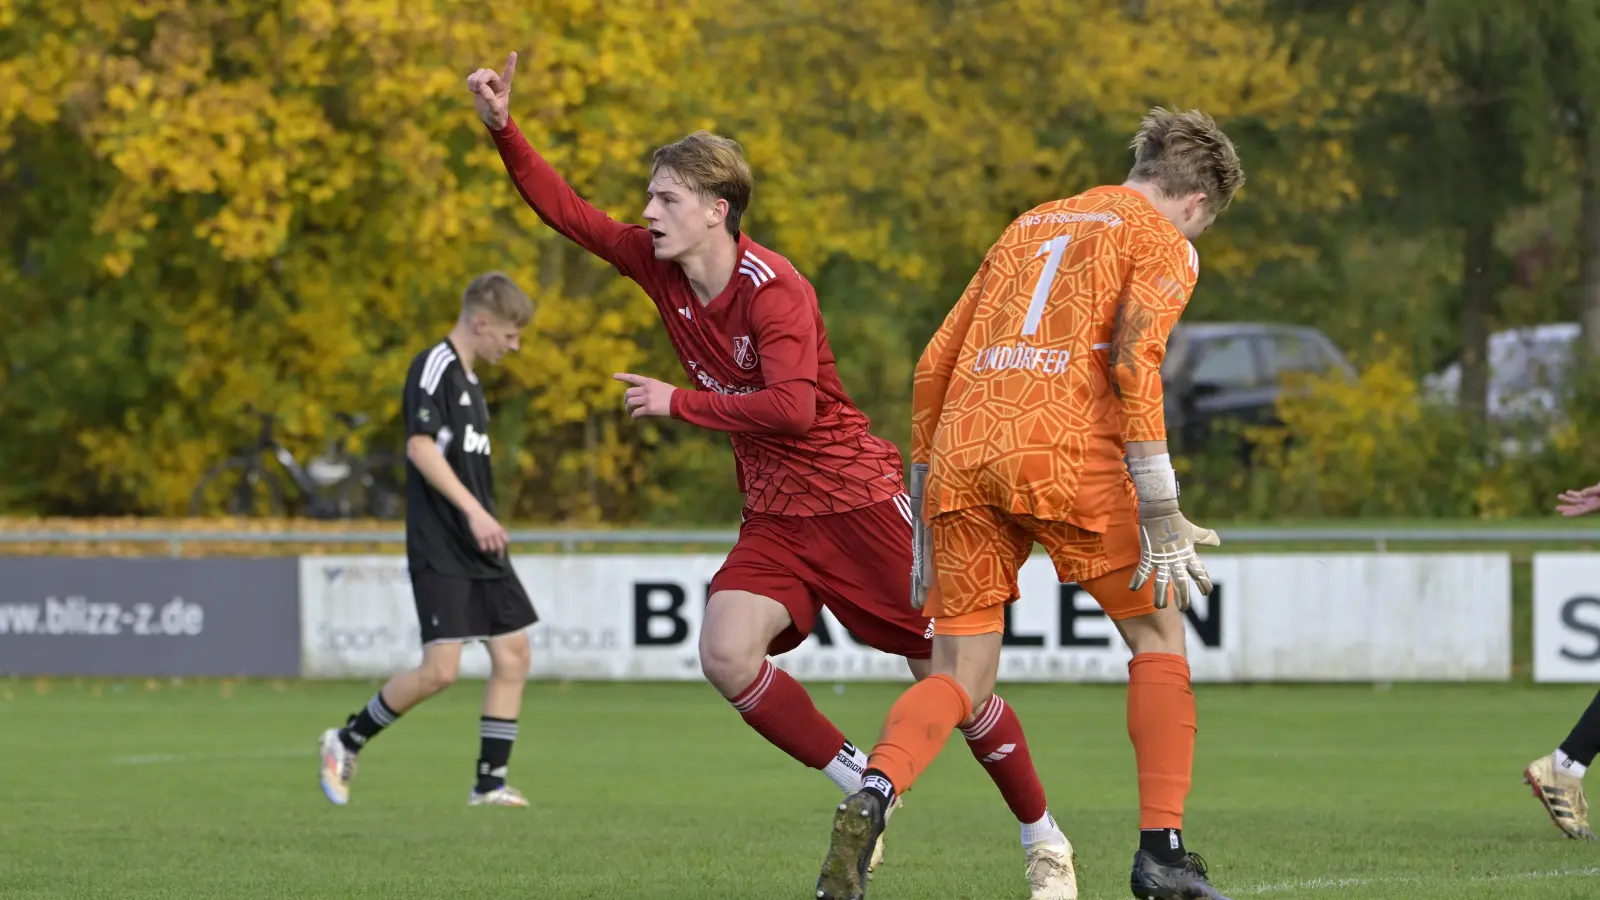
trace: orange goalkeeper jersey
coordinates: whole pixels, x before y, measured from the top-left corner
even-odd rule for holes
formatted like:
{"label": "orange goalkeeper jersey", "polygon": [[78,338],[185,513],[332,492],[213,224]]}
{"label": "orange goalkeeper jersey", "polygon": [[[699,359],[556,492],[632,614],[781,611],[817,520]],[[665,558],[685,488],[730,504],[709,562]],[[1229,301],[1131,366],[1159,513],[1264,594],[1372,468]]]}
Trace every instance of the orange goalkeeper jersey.
{"label": "orange goalkeeper jersey", "polygon": [[1114,508],[1129,503],[1133,492],[1123,460],[1126,442],[1166,439],[1160,371],[1169,333],[1183,311],[1198,276],[1198,255],[1191,243],[1142,194],[1123,186],[1105,186],[1036,207],[1012,222],[993,247],[917,363],[913,401],[912,461],[930,464],[923,514],[927,519],[948,511],[983,505],[1103,532]]}

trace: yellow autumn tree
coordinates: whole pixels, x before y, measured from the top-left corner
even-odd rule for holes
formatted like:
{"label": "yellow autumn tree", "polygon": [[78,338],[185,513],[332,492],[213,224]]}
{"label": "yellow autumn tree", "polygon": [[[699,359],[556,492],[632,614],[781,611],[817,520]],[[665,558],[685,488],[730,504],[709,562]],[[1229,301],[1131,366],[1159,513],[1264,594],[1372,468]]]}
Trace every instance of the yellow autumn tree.
{"label": "yellow autumn tree", "polygon": [[[1127,142],[1150,105],[1204,108],[1226,125],[1239,143],[1251,181],[1222,224],[1199,242],[1203,272],[1243,275],[1266,260],[1308,253],[1285,237],[1290,219],[1335,210],[1353,196],[1352,158],[1343,150],[1351,116],[1372,86],[1320,83],[1319,52],[1267,20],[1264,3],[1253,0],[1172,0],[1144,3],[1104,0],[1067,4],[1021,0],[975,3],[909,3],[896,0],[795,0],[786,4],[735,3],[704,29],[705,70],[736,90],[701,89],[704,123],[743,140],[759,169],[752,226],[815,277],[845,384],[868,411],[880,433],[905,443],[911,367],[986,249],[1012,217],[1033,205],[1126,176]],[[1198,304],[1206,304],[1204,274]]]}
{"label": "yellow autumn tree", "polygon": [[[398,450],[398,388],[410,356],[448,328],[461,287],[481,270],[505,269],[535,296],[540,308],[523,350],[489,381],[505,496],[516,519],[694,518],[735,505],[725,439],[672,425],[640,427],[621,416],[611,372],[633,368],[671,379],[680,374],[638,289],[547,230],[516,196],[464,93],[465,74],[521,52],[513,112],[532,141],[583,194],[619,219],[637,220],[651,148],[702,126],[739,138],[758,173],[751,234],[793,259],[816,280],[847,385],[886,435],[901,439],[911,364],[978,255],[1016,212],[1126,172],[1126,140],[1149,104],[1198,106],[1262,133],[1301,126],[1336,108],[1338,93],[1312,79],[1306,56],[1276,50],[1259,1],[930,3],[893,0],[760,2],[536,0],[510,8],[454,0],[267,3],[253,0],[0,0],[0,231],[17,253],[0,256],[0,416],[13,425],[0,449],[0,505],[63,512],[181,512],[200,473],[255,435],[254,411],[274,413],[296,453],[316,453],[340,410],[369,413],[358,447]],[[1339,204],[1346,193],[1335,130],[1250,166],[1254,228],[1208,236],[1200,246],[1208,268],[1241,270],[1293,248],[1271,231],[1272,216]]]}
{"label": "yellow autumn tree", "polygon": [[[742,2],[706,26],[706,57],[721,78],[737,72],[738,91],[705,92],[707,118],[739,134],[754,156],[783,173],[762,188],[779,203],[824,193],[833,214],[821,223],[803,218],[812,208],[768,210],[775,233],[797,258],[814,265],[836,253],[872,260],[898,275],[916,280],[936,269],[953,247],[980,255],[1014,213],[1127,172],[1127,141],[1150,105],[1201,107],[1225,123],[1242,123],[1250,131],[1308,127],[1358,100],[1318,83],[1314,52],[1291,53],[1255,0],[1173,0],[1133,3],[1111,0],[1067,4],[1026,0],[979,3],[909,3],[898,0],[795,0],[775,14],[770,4]],[[1247,192],[1255,203],[1301,210],[1336,207],[1354,192],[1334,126],[1324,123],[1325,140],[1300,146],[1286,166],[1243,148],[1252,177]],[[1224,268],[1253,264],[1273,249],[1238,242],[1222,229],[1206,238],[1210,252]]]}
{"label": "yellow autumn tree", "polygon": [[660,135],[674,98],[659,89],[663,49],[691,41],[690,21],[642,0],[594,4],[577,0],[519,4],[513,12],[465,2],[305,2],[289,5],[238,0],[88,0],[8,5],[0,128],[7,144],[5,182],[25,186],[4,214],[7,234],[28,247],[20,260],[0,261],[10,358],[26,362],[7,382],[6,417],[28,423],[26,441],[7,443],[9,471],[38,476],[27,488],[58,506],[173,512],[181,510],[199,473],[255,433],[250,409],[274,413],[297,450],[314,451],[338,410],[367,411],[392,447],[398,388],[411,355],[448,329],[461,287],[478,271],[504,268],[534,293],[541,309],[527,352],[512,362],[496,399],[509,427],[509,494],[539,499],[547,516],[583,515],[578,493],[547,489],[581,471],[610,476],[629,453],[613,429],[595,429],[587,414],[613,386],[608,374],[639,359],[636,335],[652,315],[620,284],[564,270],[562,247],[514,212],[521,206],[471,109],[463,82],[471,68],[503,57],[506,34],[554,33],[518,77],[526,127],[580,188],[627,216],[638,188],[600,164],[639,158]]}

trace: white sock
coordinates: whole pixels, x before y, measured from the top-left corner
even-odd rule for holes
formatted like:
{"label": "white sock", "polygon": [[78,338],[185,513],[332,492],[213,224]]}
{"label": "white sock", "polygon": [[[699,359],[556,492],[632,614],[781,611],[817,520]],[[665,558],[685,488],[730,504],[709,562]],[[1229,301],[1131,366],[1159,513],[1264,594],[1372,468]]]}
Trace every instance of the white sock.
{"label": "white sock", "polygon": [[1065,841],[1065,836],[1053,818],[1047,810],[1042,818],[1034,823],[1022,823],[1021,828],[1021,842],[1025,847],[1029,845],[1042,842],[1059,843]]}
{"label": "white sock", "polygon": [[1568,756],[1565,752],[1558,748],[1554,753],[1555,767],[1568,775],[1581,778],[1585,775],[1587,766],[1577,762]]}
{"label": "white sock", "polygon": [[869,756],[847,740],[833,759],[822,771],[846,794],[853,794],[861,789],[863,775],[868,763]]}

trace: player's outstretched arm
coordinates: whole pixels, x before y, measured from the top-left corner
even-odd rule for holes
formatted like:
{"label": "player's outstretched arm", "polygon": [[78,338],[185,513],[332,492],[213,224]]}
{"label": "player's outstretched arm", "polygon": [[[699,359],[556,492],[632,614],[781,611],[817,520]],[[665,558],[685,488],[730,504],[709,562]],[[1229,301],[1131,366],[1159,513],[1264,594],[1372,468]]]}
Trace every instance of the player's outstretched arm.
{"label": "player's outstretched arm", "polygon": [[577,195],[570,185],[536,152],[509,115],[509,100],[518,57],[514,52],[509,54],[502,72],[480,68],[467,77],[467,89],[472,93],[477,113],[491,135],[515,187],[528,205],[548,226],[591,253],[607,261],[625,275],[633,278],[654,259],[649,232],[641,226],[621,224]]}
{"label": "player's outstretched arm", "polygon": [[816,410],[816,387],[808,382],[792,381],[744,395],[726,395],[681,389],[663,381],[631,373],[615,373],[614,379],[631,385],[624,393],[624,406],[634,419],[650,416],[677,418],[709,429],[734,433],[782,434],[796,436],[805,434],[814,422]]}
{"label": "player's outstretched arm", "polygon": [[1221,541],[1215,532],[1190,524],[1179,509],[1177,482],[1166,443],[1163,392],[1160,373],[1168,338],[1184,309],[1198,274],[1197,257],[1188,242],[1148,241],[1133,247],[1134,264],[1128,289],[1118,308],[1112,342],[1110,365],[1113,387],[1123,407],[1123,431],[1128,469],[1139,497],[1141,557],[1129,587],[1136,590],[1153,578],[1156,607],[1164,608],[1173,597],[1181,610],[1190,606],[1189,579],[1193,579],[1203,595],[1211,593],[1212,583],[1194,548],[1198,545],[1217,546]]}
{"label": "player's outstretched arm", "polygon": [[1558,498],[1561,502],[1556,508],[1564,517],[1573,517],[1585,515],[1600,509],[1600,483],[1590,487],[1563,492]]}

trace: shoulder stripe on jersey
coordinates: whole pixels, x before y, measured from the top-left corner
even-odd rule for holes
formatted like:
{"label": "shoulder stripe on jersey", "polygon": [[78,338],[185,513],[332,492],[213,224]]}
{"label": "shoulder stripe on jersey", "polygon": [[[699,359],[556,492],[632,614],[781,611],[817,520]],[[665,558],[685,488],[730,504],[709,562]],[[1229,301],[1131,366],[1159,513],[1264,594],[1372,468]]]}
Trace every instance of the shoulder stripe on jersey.
{"label": "shoulder stripe on jersey", "polygon": [[450,363],[457,358],[448,344],[442,343],[434,347],[426,360],[420,383],[425,392],[431,395],[437,390]]}
{"label": "shoulder stripe on jersey", "polygon": [[776,274],[767,263],[748,251],[744,255],[745,260],[751,262],[770,278],[776,277]]}
{"label": "shoulder stripe on jersey", "polygon": [[1186,241],[1189,249],[1189,260],[1190,266],[1197,277],[1199,273],[1199,262],[1198,251],[1191,242]]}
{"label": "shoulder stripe on jersey", "polygon": [[770,280],[770,276],[752,266],[748,261],[740,263],[739,271],[751,279],[758,287]]}
{"label": "shoulder stripe on jersey", "polygon": [[426,360],[420,381],[420,385],[426,394],[432,395],[438,387],[449,364],[457,358],[447,343],[440,343],[433,348]]}

